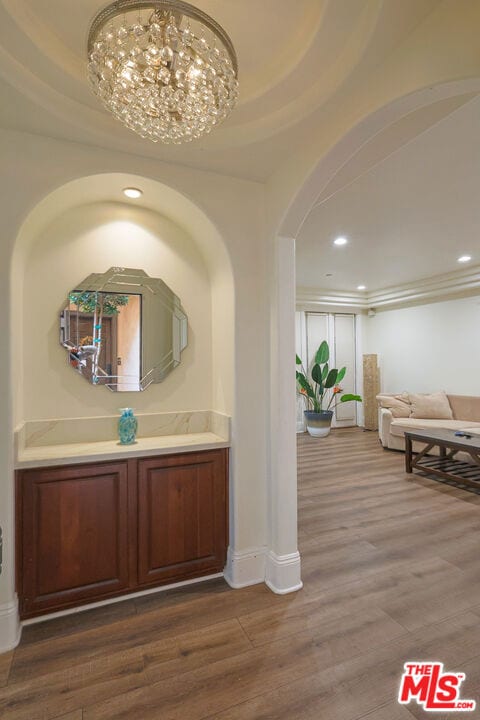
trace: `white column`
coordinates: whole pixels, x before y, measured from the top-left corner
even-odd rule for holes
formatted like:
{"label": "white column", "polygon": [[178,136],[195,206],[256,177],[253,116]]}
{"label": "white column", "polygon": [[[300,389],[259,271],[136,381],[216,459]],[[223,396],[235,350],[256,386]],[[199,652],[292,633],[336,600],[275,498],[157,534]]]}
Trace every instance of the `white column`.
{"label": "white column", "polygon": [[302,588],[300,556],[297,547],[297,475],[296,452],[296,400],[295,377],[295,308],[296,298],[295,275],[295,242],[292,238],[276,237],[274,247],[274,262],[275,270],[272,297],[271,359],[271,420],[270,424],[271,440],[270,476],[268,504],[269,508],[269,545],[266,560],[266,582],[272,591],[281,594],[293,592]]}
{"label": "white column", "polygon": [[11,336],[10,309],[10,283],[7,273],[11,263],[5,262],[5,271],[0,284],[0,331],[5,341],[0,344],[0,366],[3,370],[0,374],[0,452],[0,526],[2,530],[2,566],[0,576],[0,653],[10,650],[18,644],[20,637],[20,625],[18,615],[18,604],[15,591],[14,506],[13,443],[12,398],[12,387],[10,345],[8,341]]}
{"label": "white column", "polygon": [[[235,269],[238,275],[235,284],[235,314],[234,343],[235,391],[232,431],[233,442],[230,455],[230,540],[224,576],[231,587],[239,588],[264,582],[268,539],[267,508],[269,454],[267,450],[266,431],[269,419],[269,366],[268,359],[269,307],[269,289],[264,278],[269,277],[267,269],[269,260],[267,244],[259,241],[254,253],[245,247],[243,273],[241,266]],[[258,272],[250,273],[252,256],[256,257]]]}

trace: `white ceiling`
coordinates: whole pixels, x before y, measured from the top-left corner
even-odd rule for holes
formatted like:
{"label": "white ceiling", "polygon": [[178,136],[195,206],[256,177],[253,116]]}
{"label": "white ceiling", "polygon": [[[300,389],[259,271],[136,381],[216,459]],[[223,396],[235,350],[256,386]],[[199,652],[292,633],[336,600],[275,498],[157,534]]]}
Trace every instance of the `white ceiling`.
{"label": "white ceiling", "polygon": [[[343,184],[332,182],[331,195],[314,207],[304,224],[297,239],[297,286],[349,292],[364,284],[370,292],[465,268],[457,262],[457,257],[465,253],[472,256],[471,266],[480,264],[480,100],[474,98],[355,179],[355,172],[342,168]],[[332,241],[341,234],[350,239],[347,246],[335,248]],[[357,170],[354,158],[351,162],[352,168]]]}
{"label": "white ceiling", "polygon": [[208,137],[187,146],[164,146],[141,140],[110,116],[91,93],[86,78],[86,40],[91,20],[103,4],[101,0],[0,0],[0,125],[7,127],[144,155],[182,164],[261,181],[267,179],[314,135],[321,114],[355,83],[365,82],[372,68],[381,63],[431,10],[440,4],[440,0],[402,0],[396,3],[372,0],[195,0],[198,7],[212,15],[230,34],[238,54],[241,101],[231,117]]}

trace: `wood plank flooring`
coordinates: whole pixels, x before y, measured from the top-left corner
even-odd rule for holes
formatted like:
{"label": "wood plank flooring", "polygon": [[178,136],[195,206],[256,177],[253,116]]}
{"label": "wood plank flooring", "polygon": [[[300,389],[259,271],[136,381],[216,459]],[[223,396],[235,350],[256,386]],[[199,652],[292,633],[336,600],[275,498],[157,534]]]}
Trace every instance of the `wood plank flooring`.
{"label": "wood plank flooring", "polygon": [[354,428],[333,431],[325,440],[299,436],[299,542],[302,559],[304,590],[289,596],[275,596],[263,585],[233,591],[220,579],[125,602],[25,628],[20,646],[12,653],[0,656],[0,719],[5,720],[409,720],[426,716],[416,706],[400,707],[395,700],[403,663],[409,659],[440,659],[449,669],[467,672],[462,695],[480,701],[480,554],[477,547],[480,527],[480,497],[419,476],[404,474],[404,455],[381,449],[377,435]]}

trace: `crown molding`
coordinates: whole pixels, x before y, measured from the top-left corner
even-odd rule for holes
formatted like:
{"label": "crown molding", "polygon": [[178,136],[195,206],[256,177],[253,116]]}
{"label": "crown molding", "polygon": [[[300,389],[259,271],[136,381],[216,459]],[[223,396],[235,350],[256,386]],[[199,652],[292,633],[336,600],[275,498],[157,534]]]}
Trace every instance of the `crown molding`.
{"label": "crown molding", "polygon": [[298,287],[296,296],[298,305],[332,306],[353,309],[362,312],[372,309],[378,310],[415,304],[422,304],[452,297],[456,297],[480,293],[480,265],[471,267],[401,285],[369,292],[341,292],[316,288]]}
{"label": "crown molding", "polygon": [[317,288],[297,287],[296,298],[297,304],[319,305],[354,308],[361,310],[367,310],[370,306],[367,302],[367,296],[365,292],[358,292],[344,293],[335,291],[318,289]]}

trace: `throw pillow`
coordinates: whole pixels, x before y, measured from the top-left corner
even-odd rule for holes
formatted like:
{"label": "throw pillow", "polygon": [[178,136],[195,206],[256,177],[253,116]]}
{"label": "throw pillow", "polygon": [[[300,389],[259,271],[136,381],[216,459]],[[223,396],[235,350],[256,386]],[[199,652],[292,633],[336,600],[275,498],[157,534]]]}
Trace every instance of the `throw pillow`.
{"label": "throw pillow", "polygon": [[404,393],[392,395],[382,394],[377,395],[377,400],[380,407],[389,409],[394,417],[399,418],[405,418],[410,417],[411,407],[408,393],[404,392]]}
{"label": "throw pillow", "polygon": [[410,394],[410,400],[412,407],[412,412],[411,417],[421,419],[453,419],[453,414],[446,394],[443,390],[439,392],[428,394]]}

